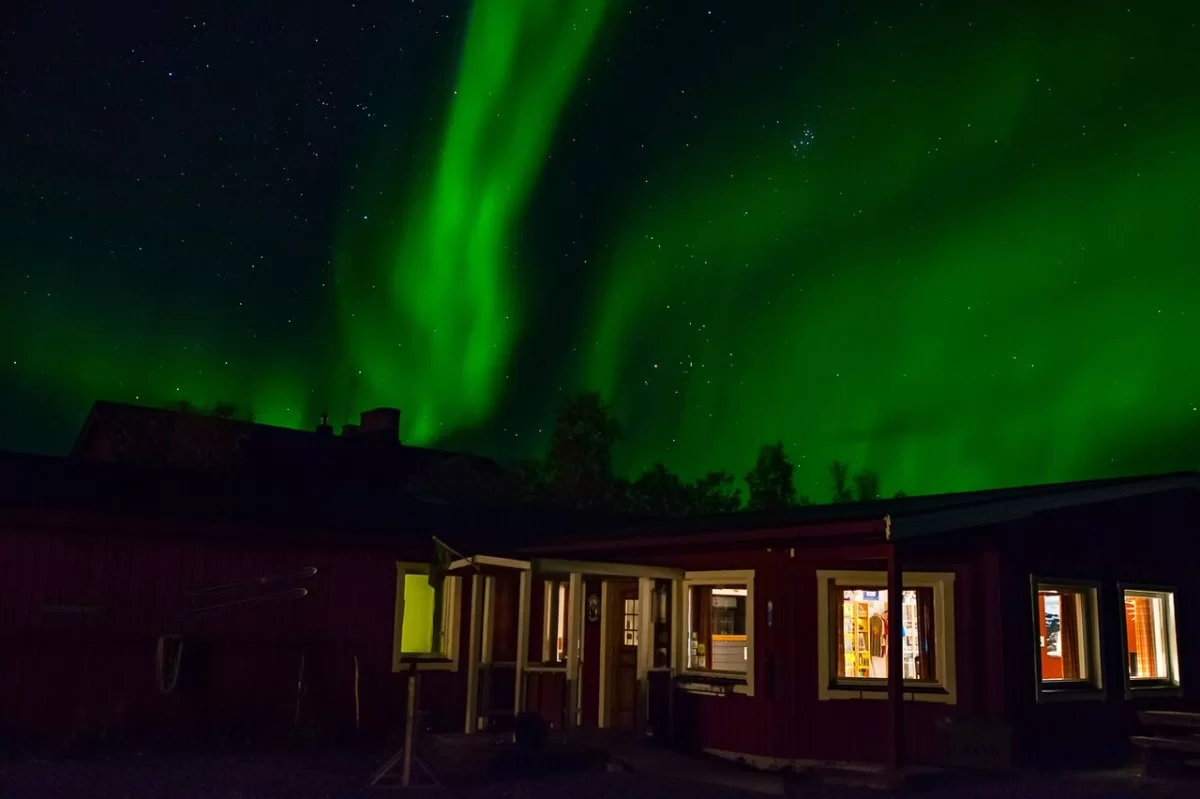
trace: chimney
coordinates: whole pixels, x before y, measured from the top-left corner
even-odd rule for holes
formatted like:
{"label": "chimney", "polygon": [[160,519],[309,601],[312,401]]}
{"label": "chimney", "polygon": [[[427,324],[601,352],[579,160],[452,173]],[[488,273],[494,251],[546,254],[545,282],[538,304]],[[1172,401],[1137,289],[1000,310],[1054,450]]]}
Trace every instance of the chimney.
{"label": "chimney", "polygon": [[316,429],[316,433],[321,436],[332,436],[333,429],[328,422],[328,414],[322,414],[320,422]]}
{"label": "chimney", "polygon": [[362,412],[360,420],[362,434],[392,441],[399,441],[399,431],[400,411],[395,408],[382,407]]}

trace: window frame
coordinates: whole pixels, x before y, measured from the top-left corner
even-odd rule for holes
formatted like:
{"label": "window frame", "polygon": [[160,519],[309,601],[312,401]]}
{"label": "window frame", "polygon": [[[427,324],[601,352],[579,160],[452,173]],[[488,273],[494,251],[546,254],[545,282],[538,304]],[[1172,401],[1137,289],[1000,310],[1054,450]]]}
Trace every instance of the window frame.
{"label": "window frame", "polygon": [[[840,654],[841,627],[835,628],[835,618],[840,618],[832,601],[834,591],[866,588],[887,591],[887,571],[818,570],[816,574],[818,621],[818,700],[874,699],[883,700],[888,695],[886,678],[838,677],[835,663]],[[909,701],[957,704],[955,624],[955,572],[914,572],[902,574],[902,590],[922,588],[933,590],[933,647],[936,679],[930,680],[904,680],[904,700]]]}
{"label": "window frame", "polygon": [[[1101,581],[1049,577],[1030,574],[1031,628],[1031,639],[1033,655],[1035,698],[1038,703],[1065,701],[1103,701],[1108,694],[1104,660],[1104,625],[1102,621],[1103,586]],[[1085,594],[1087,603],[1084,629],[1090,631],[1090,636],[1085,634],[1084,641],[1087,651],[1089,673],[1095,676],[1079,680],[1046,683],[1042,676],[1041,651],[1041,620],[1039,616],[1039,592],[1044,589],[1065,589]]]}
{"label": "window frame", "polygon": [[[1182,689],[1178,653],[1176,606],[1177,587],[1173,586],[1155,585],[1140,583],[1117,582],[1118,607],[1121,614],[1119,628],[1123,666],[1124,692],[1127,699],[1148,695],[1168,697],[1182,695]],[[1125,595],[1127,591],[1143,593],[1165,594],[1169,598],[1167,615],[1164,621],[1166,638],[1165,649],[1168,671],[1168,677],[1160,679],[1134,679],[1130,673],[1128,658],[1128,634],[1125,621]]]}
{"label": "window frame", "polygon": [[[702,685],[716,683],[732,683],[732,693],[748,696],[754,696],[756,659],[755,654],[755,570],[686,571],[680,583],[680,600],[673,609],[677,633],[676,655],[678,659],[676,672],[681,678],[681,685],[686,689],[689,683]],[[745,672],[718,671],[687,668],[691,632],[688,620],[690,605],[689,592],[692,587],[746,585],[746,619],[747,659]]]}
{"label": "window frame", "polygon": [[442,637],[445,652],[433,653],[405,653],[401,651],[402,641],[405,577],[409,575],[428,575],[431,571],[428,563],[396,561],[395,599],[393,625],[392,672],[408,671],[415,663],[418,670],[458,671],[461,618],[461,578],[454,576],[445,576],[442,588]]}

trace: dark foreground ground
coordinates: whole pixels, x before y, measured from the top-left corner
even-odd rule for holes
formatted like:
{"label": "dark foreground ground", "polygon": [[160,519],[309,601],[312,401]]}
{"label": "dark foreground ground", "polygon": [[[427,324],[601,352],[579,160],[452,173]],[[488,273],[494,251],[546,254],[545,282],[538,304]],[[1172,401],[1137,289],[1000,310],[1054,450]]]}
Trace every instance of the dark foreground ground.
{"label": "dark foreground ground", "polygon": [[[351,797],[401,796],[396,792],[364,789],[378,761],[369,755],[340,754],[195,756],[130,755],[105,759],[44,761],[22,756],[0,762],[0,797],[7,799],[133,799],[143,797],[170,799],[347,799]],[[764,796],[762,780],[747,780],[758,792],[677,775],[654,774],[636,771],[598,771],[522,779],[510,777],[479,785],[420,792],[429,796],[453,796],[469,799],[587,799],[605,797],[623,799],[747,799]],[[902,793],[932,799],[959,799],[963,797],[1027,797],[1031,799],[1095,799],[1106,797],[1200,797],[1200,784],[1193,782],[1146,781],[1129,771],[1055,777],[1027,775],[1003,779],[944,782]],[[792,796],[837,799],[886,796],[876,789],[806,783],[795,784]]]}

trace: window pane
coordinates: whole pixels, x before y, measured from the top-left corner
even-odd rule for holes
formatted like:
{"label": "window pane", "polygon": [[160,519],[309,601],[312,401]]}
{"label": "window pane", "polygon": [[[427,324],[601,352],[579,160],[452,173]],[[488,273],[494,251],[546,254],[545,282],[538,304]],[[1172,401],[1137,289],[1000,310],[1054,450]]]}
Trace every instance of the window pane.
{"label": "window pane", "polygon": [[547,582],[547,611],[544,644],[545,660],[550,663],[565,663],[566,654],[569,585],[567,581],[552,580]]}
{"label": "window pane", "polygon": [[1139,591],[1126,591],[1124,595],[1126,623],[1127,665],[1131,680],[1167,680],[1171,678],[1168,656],[1169,636],[1168,615],[1171,611],[1171,594],[1167,592]]}
{"label": "window pane", "polygon": [[[888,672],[888,648],[890,644],[888,591],[881,588],[851,588],[839,587],[836,592],[840,636],[836,656],[838,677],[844,679],[886,679]],[[907,680],[935,680],[933,641],[933,588],[917,588],[903,591],[901,622],[903,678]]]}
{"label": "window pane", "polygon": [[1038,591],[1039,654],[1042,680],[1046,682],[1081,681],[1090,679],[1089,668],[1089,622],[1088,591],[1081,589],[1040,587]]}
{"label": "window pane", "polygon": [[423,574],[404,574],[404,597],[401,645],[401,652],[405,654],[432,654],[441,652],[441,588],[436,589],[429,585],[428,575]]}
{"label": "window pane", "polygon": [[715,586],[693,586],[688,589],[688,668],[693,669],[740,673],[746,673],[750,643],[747,636],[748,590],[745,585],[719,585]]}

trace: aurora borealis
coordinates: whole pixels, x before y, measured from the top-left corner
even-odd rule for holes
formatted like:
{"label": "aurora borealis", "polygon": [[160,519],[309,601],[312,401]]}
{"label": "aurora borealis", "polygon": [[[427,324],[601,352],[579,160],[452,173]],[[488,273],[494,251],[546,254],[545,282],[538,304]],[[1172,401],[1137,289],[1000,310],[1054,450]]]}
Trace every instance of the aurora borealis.
{"label": "aurora borealis", "polygon": [[419,178],[415,191],[401,195],[410,210],[405,218],[403,206],[386,208],[381,232],[358,229],[345,235],[356,242],[349,253],[338,251],[338,274],[344,281],[340,308],[351,360],[361,366],[367,396],[386,397],[418,374],[423,388],[407,394],[408,436],[419,441],[434,440],[442,429],[485,423],[503,389],[503,373],[516,338],[520,290],[514,283],[507,245],[531,185],[539,175],[555,122],[602,17],[604,0],[507,0],[479,3],[469,20],[458,75],[440,148],[429,156],[436,163],[427,188]]}
{"label": "aurora borealis", "polygon": [[311,7],[287,21],[248,11],[218,15],[152,7],[132,26],[91,11],[37,12],[3,35],[5,108],[0,270],[0,446],[63,451],[93,399],[238,403],[266,422],[309,427],[324,410],[338,423],[374,404],[402,407],[404,439],[512,457],[535,453],[564,393],[595,388],[611,402],[626,431],[617,462],[631,472],[660,459],[686,476],[721,467],[743,474],[760,444],[782,439],[798,466],[798,490],[820,500],[828,495],[825,467],[834,457],[881,472],[885,490],[919,493],[1200,467],[1200,194],[1200,106],[1194,99],[1200,12],[1188,4],[884,3],[624,3],[593,0],[484,0]]}

